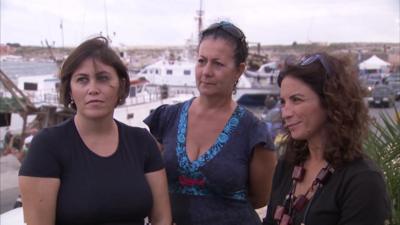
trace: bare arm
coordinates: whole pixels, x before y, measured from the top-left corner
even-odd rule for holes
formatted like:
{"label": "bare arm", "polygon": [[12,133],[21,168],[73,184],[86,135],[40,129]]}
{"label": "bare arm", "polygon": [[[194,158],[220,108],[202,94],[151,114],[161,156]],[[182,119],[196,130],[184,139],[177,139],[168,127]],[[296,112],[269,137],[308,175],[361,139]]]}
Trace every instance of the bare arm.
{"label": "bare arm", "polygon": [[146,173],[145,175],[148,183],[152,192],[153,198],[153,207],[151,213],[151,225],[172,225],[172,219],[170,205],[166,175],[165,170],[163,169],[154,172]]}
{"label": "bare arm", "polygon": [[254,152],[250,164],[250,172],[249,176],[250,180],[249,199],[255,209],[260,208],[265,206],[269,200],[272,183],[272,179],[274,171],[276,164],[276,152],[264,149],[262,146],[259,146],[254,149]]}
{"label": "bare arm", "polygon": [[24,219],[25,223],[29,225],[55,225],[56,205],[58,192],[60,184],[60,180],[57,178],[43,178],[35,177],[19,176],[19,185],[21,193],[23,203],[23,207]]}

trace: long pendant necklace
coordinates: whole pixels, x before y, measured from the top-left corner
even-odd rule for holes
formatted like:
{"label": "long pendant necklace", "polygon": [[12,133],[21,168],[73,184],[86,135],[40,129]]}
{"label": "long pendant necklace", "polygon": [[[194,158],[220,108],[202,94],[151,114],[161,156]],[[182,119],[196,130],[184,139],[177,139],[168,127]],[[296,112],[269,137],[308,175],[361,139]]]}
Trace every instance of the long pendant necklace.
{"label": "long pendant necklace", "polygon": [[[289,192],[284,201],[282,205],[278,205],[275,209],[273,218],[280,225],[290,225],[294,223],[293,218],[295,214],[301,212],[310,201],[313,197],[317,190],[321,188],[328,180],[334,172],[334,168],[329,164],[327,166],[321,169],[311,185],[308,189],[305,194],[301,194],[296,197],[294,195],[296,188],[297,183],[302,181],[304,178],[305,170],[303,166],[298,165],[293,168],[292,177],[292,184]],[[305,221],[303,220],[303,225]]]}

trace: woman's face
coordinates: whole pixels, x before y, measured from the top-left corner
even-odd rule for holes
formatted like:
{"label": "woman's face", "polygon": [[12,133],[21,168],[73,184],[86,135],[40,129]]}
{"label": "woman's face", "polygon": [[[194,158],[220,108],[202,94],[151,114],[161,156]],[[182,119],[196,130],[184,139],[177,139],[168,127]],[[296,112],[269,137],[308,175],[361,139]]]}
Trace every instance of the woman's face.
{"label": "woman's face", "polygon": [[324,133],[324,126],[327,120],[327,116],[326,112],[321,105],[319,96],[306,84],[300,80],[289,75],[288,75],[282,80],[280,91],[282,120],[283,119],[285,128],[289,130],[291,137],[296,140],[306,140],[311,143],[315,139],[320,139]]}
{"label": "woman's face", "polygon": [[245,67],[245,63],[241,63],[238,68],[235,64],[234,55],[234,46],[229,42],[220,38],[215,39],[210,37],[203,39],[199,47],[198,57],[196,65],[196,84],[201,95],[215,96],[216,95],[232,95],[233,89],[235,83],[243,72]]}
{"label": "woman's face", "polygon": [[114,68],[104,64],[98,60],[91,58],[89,58],[84,60],[74,73],[72,75],[70,83],[71,89],[71,96],[77,108],[77,114],[90,119],[103,118],[109,116],[113,117],[113,112],[118,100],[118,94],[120,86],[119,78]]}

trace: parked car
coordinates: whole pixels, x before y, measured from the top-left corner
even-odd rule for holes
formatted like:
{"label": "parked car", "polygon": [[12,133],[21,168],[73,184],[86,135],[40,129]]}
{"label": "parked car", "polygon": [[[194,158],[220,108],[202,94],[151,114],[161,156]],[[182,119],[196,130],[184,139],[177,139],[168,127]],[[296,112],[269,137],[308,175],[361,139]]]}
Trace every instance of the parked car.
{"label": "parked car", "polygon": [[371,74],[369,75],[368,75],[366,80],[365,83],[366,86],[368,90],[369,91],[371,92],[375,87],[376,86],[380,84],[381,84],[382,79],[380,75],[378,74]]}
{"label": "parked car", "polygon": [[395,103],[395,94],[392,88],[388,85],[378,85],[371,91],[371,95],[368,99],[369,106],[376,107],[382,106],[385,107],[390,107],[394,105]]}
{"label": "parked car", "polygon": [[400,100],[400,73],[394,73],[384,79],[384,83],[388,85],[394,91],[395,97],[396,100]]}

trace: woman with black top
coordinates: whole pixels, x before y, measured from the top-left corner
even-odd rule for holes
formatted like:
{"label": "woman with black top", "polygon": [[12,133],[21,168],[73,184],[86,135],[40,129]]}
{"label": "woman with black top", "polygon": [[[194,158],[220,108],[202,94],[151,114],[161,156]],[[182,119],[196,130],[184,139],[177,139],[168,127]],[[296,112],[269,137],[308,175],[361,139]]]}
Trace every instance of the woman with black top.
{"label": "woman with black top", "polygon": [[369,225],[383,225],[390,216],[390,206],[384,180],[378,168],[363,153],[363,140],[368,129],[368,110],[363,101],[364,93],[359,83],[357,76],[350,68],[348,62],[344,59],[331,56],[325,53],[304,56],[298,63],[287,63],[279,75],[278,82],[280,87],[281,113],[286,134],[283,144],[285,151],[276,168],[273,180],[273,188],[270,202],[268,206],[267,215],[263,222],[264,225],[298,225],[302,224],[311,225],[353,225],[358,224]]}
{"label": "woman with black top", "polygon": [[153,224],[171,225],[171,219],[166,177],[160,153],[154,140],[146,130],[128,126],[113,119],[114,108],[124,103],[129,91],[129,77],[126,68],[116,53],[109,47],[107,39],[99,37],[85,41],[72,52],[63,64],[60,75],[61,80],[60,97],[63,104],[76,110],[76,116],[56,126],[44,129],[33,138],[28,154],[21,167],[19,181],[22,197],[25,222],[30,225],[59,225],[84,224],[143,225],[145,217],[151,217]]}

